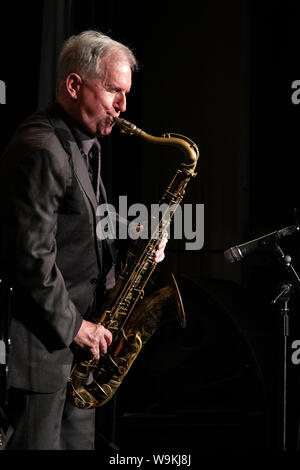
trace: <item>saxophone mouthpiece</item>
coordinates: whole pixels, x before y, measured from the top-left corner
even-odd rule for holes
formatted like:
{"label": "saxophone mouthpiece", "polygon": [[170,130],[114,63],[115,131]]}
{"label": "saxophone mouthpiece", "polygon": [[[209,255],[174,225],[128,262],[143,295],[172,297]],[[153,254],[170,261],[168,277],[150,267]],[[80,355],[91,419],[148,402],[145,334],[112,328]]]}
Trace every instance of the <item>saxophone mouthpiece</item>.
{"label": "saxophone mouthpiece", "polygon": [[141,130],[136,126],[130,122],[122,118],[116,117],[115,116],[114,120],[119,127],[122,134],[123,133],[127,133],[131,135],[136,135],[140,134]]}

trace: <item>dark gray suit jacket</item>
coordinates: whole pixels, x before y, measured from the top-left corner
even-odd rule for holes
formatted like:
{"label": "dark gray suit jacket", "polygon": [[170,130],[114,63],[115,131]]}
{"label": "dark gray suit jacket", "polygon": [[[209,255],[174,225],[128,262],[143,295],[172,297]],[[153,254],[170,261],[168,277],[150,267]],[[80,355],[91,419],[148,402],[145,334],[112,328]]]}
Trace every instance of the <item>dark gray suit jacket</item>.
{"label": "dark gray suit jacket", "polygon": [[56,391],[67,382],[73,357],[70,347],[80,327],[82,320],[93,302],[99,279],[105,274],[102,264],[102,243],[96,238],[96,200],[85,163],[71,130],[61,114],[57,105],[53,105],[44,111],[38,111],[27,119],[17,131],[0,160],[1,271],[3,279],[15,289],[10,331],[11,343],[8,366],[9,386],[43,392]]}

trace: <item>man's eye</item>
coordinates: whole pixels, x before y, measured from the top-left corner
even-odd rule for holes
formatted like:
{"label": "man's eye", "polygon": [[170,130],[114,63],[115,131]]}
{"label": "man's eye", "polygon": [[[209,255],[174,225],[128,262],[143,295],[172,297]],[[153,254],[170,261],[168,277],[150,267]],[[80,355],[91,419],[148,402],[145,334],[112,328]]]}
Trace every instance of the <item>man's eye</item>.
{"label": "man's eye", "polygon": [[110,93],[115,94],[119,93],[121,91],[120,89],[112,88],[107,88],[106,90]]}

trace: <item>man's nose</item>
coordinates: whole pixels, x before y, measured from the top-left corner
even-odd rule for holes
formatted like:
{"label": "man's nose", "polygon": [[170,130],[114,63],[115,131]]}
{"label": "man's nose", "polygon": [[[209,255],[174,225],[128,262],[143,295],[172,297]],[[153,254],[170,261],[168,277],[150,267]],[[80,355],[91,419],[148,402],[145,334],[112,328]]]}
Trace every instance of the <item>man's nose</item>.
{"label": "man's nose", "polygon": [[126,98],[125,94],[120,94],[116,100],[115,105],[115,109],[118,111],[122,112],[126,111]]}

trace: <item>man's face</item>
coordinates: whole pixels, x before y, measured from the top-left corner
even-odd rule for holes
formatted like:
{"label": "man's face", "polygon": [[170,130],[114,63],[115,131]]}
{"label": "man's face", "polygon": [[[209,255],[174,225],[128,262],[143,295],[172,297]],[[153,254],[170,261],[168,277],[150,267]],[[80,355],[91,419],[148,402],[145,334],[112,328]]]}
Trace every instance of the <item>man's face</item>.
{"label": "man's face", "polygon": [[114,123],[113,119],[126,110],[126,94],[130,91],[131,85],[131,68],[126,58],[119,55],[111,55],[102,59],[102,65],[104,72],[103,78],[90,78],[82,80],[77,96],[77,106],[78,118],[84,127],[93,135],[104,136],[110,134]]}

